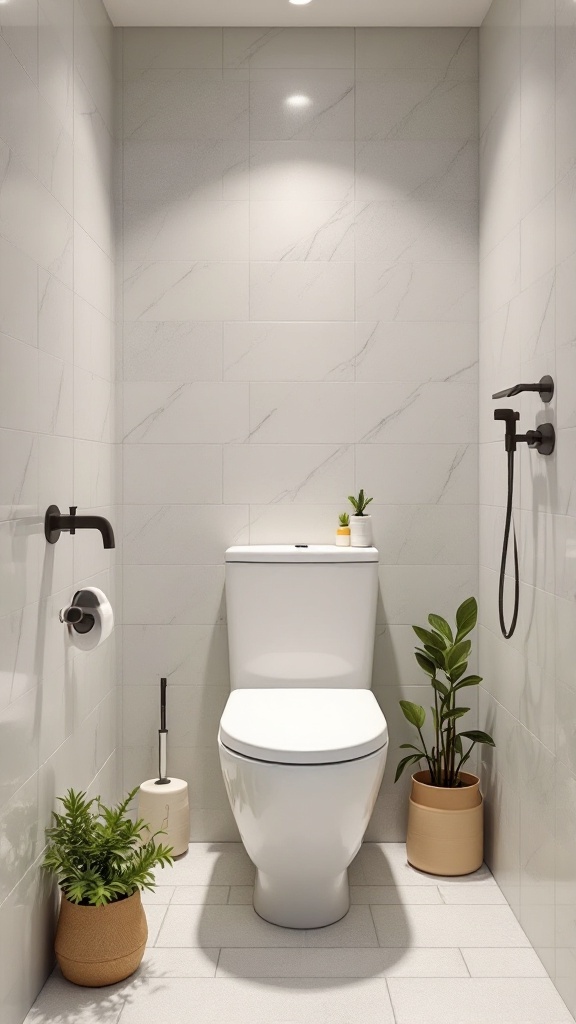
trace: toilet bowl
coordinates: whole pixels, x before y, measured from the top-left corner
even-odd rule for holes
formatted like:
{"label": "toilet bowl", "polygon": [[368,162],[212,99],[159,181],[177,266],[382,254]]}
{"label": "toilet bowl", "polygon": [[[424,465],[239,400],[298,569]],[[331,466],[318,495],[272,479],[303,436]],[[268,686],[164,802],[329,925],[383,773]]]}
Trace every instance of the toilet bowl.
{"label": "toilet bowl", "polygon": [[219,736],[219,753],[227,794],[246,850],[257,869],[253,906],[259,915],[272,923],[293,928],[317,928],[341,919],[350,907],[347,868],[359,849],[382,781],[387,751],[387,724],[370,690],[319,689],[234,690],[223,714]]}
{"label": "toilet bowl", "polygon": [[219,756],[228,798],[246,851],[257,868],[253,906],[259,915],[274,924],[294,928],[319,928],[343,918],[349,907],[348,867],[361,845],[384,773],[388,742],[387,723],[370,688],[376,616],[378,554],[375,548],[346,548],[333,546],[281,545],[233,547],[226,552],[226,594],[232,691],[223,712],[218,735]]}

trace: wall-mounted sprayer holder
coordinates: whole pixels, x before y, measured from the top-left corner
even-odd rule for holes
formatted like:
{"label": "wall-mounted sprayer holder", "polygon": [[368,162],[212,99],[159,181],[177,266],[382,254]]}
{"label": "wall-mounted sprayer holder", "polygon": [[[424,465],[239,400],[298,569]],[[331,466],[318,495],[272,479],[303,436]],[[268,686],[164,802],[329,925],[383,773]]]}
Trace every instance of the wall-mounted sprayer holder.
{"label": "wall-mounted sprayer holder", "polygon": [[529,430],[526,434],[520,435],[516,433],[516,423],[520,417],[519,413],[511,409],[499,409],[494,412],[494,420],[502,420],[506,421],[505,440],[505,447],[507,452],[515,452],[518,443],[525,442],[529,448],[536,449],[540,455],[550,455],[554,451],[555,443],[555,431],[552,423],[544,423],[534,430]]}
{"label": "wall-mounted sprayer holder", "polygon": [[[508,489],[506,515],[499,583],[499,618],[502,634],[508,640],[516,629],[519,607],[519,565],[516,533],[513,521],[514,462],[514,457],[518,443],[525,443],[541,455],[547,456],[553,453],[555,446],[555,427],[549,422],[539,425],[537,429],[529,430],[524,434],[517,434],[516,427],[520,417],[520,412],[508,408],[494,410],[494,419],[505,421],[505,446],[508,462]],[[510,628],[506,627],[504,616],[504,587],[507,556],[511,526],[513,533],[513,547],[515,578],[514,608]],[[550,402],[554,394],[554,382],[550,376],[546,375],[537,383],[516,385],[511,388],[493,394],[493,399],[508,398],[524,392],[538,392],[543,402]]]}

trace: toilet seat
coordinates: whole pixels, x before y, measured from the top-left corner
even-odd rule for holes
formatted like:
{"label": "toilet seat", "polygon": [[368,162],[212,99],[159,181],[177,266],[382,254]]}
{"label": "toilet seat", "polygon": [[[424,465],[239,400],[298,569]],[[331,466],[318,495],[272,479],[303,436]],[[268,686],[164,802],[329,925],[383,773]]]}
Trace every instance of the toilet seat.
{"label": "toilet seat", "polygon": [[367,756],[383,748],[388,742],[387,724],[372,691],[363,689],[301,688],[235,689],[230,695],[221,719],[219,737],[222,744],[235,753],[261,761],[285,764],[313,765],[350,761]]}

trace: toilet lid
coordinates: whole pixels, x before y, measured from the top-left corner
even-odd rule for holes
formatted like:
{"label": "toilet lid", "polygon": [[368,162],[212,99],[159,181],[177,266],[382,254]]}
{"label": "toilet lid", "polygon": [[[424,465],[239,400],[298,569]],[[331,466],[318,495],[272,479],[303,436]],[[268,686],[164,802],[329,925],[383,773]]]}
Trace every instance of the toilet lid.
{"label": "toilet lid", "polygon": [[221,720],[219,736],[222,743],[234,752],[259,760],[291,764],[319,764],[353,760],[375,752],[387,743],[388,737],[386,721],[371,690],[333,689],[258,689],[235,689],[229,697]]}

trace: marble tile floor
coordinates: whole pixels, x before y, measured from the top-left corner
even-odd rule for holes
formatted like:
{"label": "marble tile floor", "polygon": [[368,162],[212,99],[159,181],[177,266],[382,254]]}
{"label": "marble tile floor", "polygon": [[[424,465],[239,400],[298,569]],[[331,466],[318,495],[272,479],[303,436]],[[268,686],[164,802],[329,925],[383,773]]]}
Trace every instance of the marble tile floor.
{"label": "marble tile floor", "polygon": [[102,989],[82,989],[66,983],[56,969],[40,994],[24,1024],[292,1024],[571,1024],[572,1018],[487,868],[464,880],[427,876],[407,865],[404,844],[364,844],[350,869],[352,906],[344,919],[328,928],[304,931],[277,928],[257,917],[251,905],[254,868],[240,844],[196,844],[171,868],[158,872],[158,889],[145,897],[150,941],[140,970],[123,984]]}

